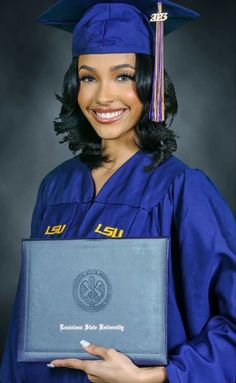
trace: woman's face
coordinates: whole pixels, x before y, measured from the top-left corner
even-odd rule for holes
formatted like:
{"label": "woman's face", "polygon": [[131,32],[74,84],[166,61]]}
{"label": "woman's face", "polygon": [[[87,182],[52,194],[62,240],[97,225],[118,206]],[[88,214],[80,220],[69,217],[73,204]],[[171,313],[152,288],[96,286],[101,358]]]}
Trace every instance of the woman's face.
{"label": "woman's face", "polygon": [[134,129],[141,116],[143,109],[143,105],[139,99],[136,90],[136,84],[134,79],[135,73],[135,53],[118,54],[98,54],[80,55],[78,62],[78,73],[80,81],[80,87],[78,95],[78,103],[83,113],[99,136],[104,140],[125,138],[129,139],[134,136]]}

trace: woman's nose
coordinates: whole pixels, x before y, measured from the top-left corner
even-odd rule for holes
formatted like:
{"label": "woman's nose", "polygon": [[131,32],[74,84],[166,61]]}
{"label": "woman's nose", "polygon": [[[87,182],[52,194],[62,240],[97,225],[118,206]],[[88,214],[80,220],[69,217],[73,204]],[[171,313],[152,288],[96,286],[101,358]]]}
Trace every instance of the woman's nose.
{"label": "woman's nose", "polygon": [[112,85],[107,82],[103,83],[100,83],[97,89],[95,97],[95,101],[96,103],[105,105],[110,103],[114,101],[114,93],[111,86]]}

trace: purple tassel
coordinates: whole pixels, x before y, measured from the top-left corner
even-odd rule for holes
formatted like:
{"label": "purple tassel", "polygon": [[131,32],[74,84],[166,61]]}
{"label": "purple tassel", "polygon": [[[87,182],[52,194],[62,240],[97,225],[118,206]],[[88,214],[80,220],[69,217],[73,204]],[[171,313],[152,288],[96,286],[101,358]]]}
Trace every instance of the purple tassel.
{"label": "purple tassel", "polygon": [[[152,99],[149,117],[152,121],[157,122],[163,122],[165,119],[164,91],[164,21],[156,20],[156,27],[155,50],[155,64],[153,80],[152,95]],[[162,12],[162,3],[158,3],[158,9],[157,18]]]}

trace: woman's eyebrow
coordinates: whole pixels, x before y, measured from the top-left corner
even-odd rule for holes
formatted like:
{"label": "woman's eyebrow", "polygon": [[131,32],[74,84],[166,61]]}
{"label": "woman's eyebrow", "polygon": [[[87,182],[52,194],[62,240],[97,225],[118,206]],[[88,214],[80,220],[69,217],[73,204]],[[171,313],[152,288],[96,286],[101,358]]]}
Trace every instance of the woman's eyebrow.
{"label": "woman's eyebrow", "polygon": [[135,70],[136,68],[132,66],[129,64],[119,64],[121,65],[117,65],[110,68],[111,73],[113,71],[115,71],[119,69],[126,68],[126,67],[131,68]]}
{"label": "woman's eyebrow", "polygon": [[[126,68],[130,68],[135,70],[136,68],[132,66],[129,64],[121,64],[114,66],[110,68],[111,73],[112,72],[120,69]],[[89,66],[85,65],[81,65],[78,71],[83,70],[81,69],[85,69],[89,71],[96,71],[96,68]]]}
{"label": "woman's eyebrow", "polygon": [[78,71],[83,70],[81,69],[85,69],[89,71],[93,71],[96,69],[94,68],[86,65],[82,65],[82,67],[81,65]]}

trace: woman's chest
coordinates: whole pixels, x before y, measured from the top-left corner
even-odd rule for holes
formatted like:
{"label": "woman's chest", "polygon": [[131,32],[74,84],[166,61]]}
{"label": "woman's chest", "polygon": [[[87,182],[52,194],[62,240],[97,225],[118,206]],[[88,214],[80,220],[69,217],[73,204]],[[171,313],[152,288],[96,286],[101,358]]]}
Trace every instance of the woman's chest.
{"label": "woman's chest", "polygon": [[86,203],[65,203],[47,207],[44,212],[42,218],[39,231],[36,237],[50,239],[63,238],[71,239],[82,238],[116,238],[139,237],[170,236],[170,232],[172,216],[172,208],[167,202],[156,207],[148,209],[117,203],[107,203],[90,202]]}

